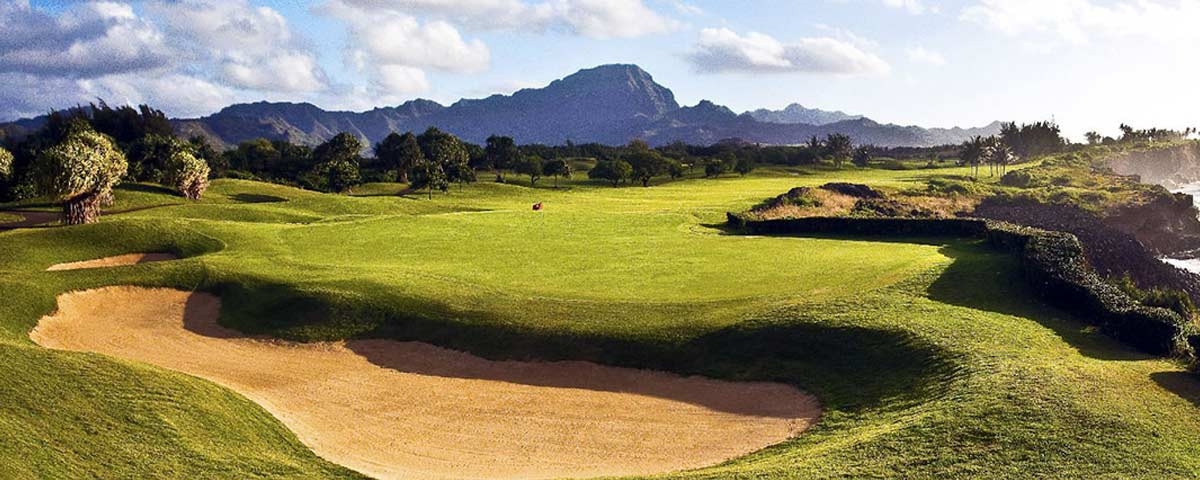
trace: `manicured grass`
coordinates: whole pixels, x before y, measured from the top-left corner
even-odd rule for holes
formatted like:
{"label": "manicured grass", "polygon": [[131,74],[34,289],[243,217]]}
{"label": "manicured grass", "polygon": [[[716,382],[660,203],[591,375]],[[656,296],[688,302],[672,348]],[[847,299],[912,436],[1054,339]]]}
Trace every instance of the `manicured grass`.
{"label": "manicured grass", "polygon": [[[200,380],[97,356],[50,352],[31,345],[26,334],[61,291],[113,284],[159,285],[210,290],[224,297],[223,323],[250,332],[308,341],[369,336],[428,341],[493,358],[579,359],[732,379],[786,381],[819,395],[826,409],[821,424],[802,437],[714,468],[670,476],[684,478],[1188,478],[1200,475],[1200,383],[1170,361],[1142,356],[1085,329],[1068,315],[1034,302],[1011,259],[970,242],[951,239],[764,238],[728,235],[719,228],[726,210],[740,210],[795,186],[852,180],[890,189],[917,189],[928,176],[961,175],[960,168],[922,171],[763,169],[745,178],[691,179],[651,187],[609,188],[575,178],[558,189],[487,183],[453,187],[450,195],[396,197],[399,186],[378,183],[357,190],[363,197],[334,196],[244,181],[215,181],[205,201],[187,205],[164,193],[118,190],[118,202],[165,206],[107,216],[100,225],[0,233],[0,290],[13,300],[0,303],[0,466],[0,475],[140,477],[334,477],[352,475],[314,457],[264,411],[238,396]],[[173,251],[189,259],[100,271],[42,272],[53,263],[142,251]]]}
{"label": "manicured grass", "polygon": [[21,216],[7,213],[0,212],[0,224],[13,223],[22,221],[24,219]]}

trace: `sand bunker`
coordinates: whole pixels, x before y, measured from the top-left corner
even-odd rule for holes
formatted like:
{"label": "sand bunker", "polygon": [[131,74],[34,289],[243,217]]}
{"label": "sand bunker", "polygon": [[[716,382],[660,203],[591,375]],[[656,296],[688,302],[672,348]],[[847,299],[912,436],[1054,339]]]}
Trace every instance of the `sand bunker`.
{"label": "sand bunker", "polygon": [[177,260],[179,257],[169,253],[136,253],[102,258],[98,259],[52,265],[47,271],[79,270],[84,269],[106,268],[164,261]]}
{"label": "sand bunker", "polygon": [[805,430],[820,414],[817,400],[792,387],[770,383],[738,383],[603,366],[582,362],[497,362],[424,344],[378,340],[304,345],[246,337],[216,324],[220,303],[214,296],[170,290],[117,287],[61,295],[58,312],[42,319],[30,338],[48,348],[94,352],[144,362],[206,378],[244,394],[275,415],[319,455],[331,461],[379,478],[549,478],[649,474],[713,465],[783,441]]}

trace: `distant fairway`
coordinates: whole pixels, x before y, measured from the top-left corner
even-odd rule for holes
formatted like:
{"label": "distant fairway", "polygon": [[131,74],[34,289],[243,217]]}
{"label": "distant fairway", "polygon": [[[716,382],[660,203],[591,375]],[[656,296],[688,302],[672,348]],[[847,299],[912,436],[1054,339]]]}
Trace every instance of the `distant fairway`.
{"label": "distant fairway", "polygon": [[[375,185],[359,190],[362,197],[333,196],[244,181],[218,180],[202,203],[186,205],[149,187],[119,189],[115,211],[96,226],[0,232],[0,399],[0,477],[257,477],[332,478],[356,476],[315,456],[266,411],[238,395],[197,378],[102,356],[48,351],[29,342],[29,331],[65,292],[117,284],[206,290],[222,296],[222,324],[245,332],[305,341],[374,338],[424,341],[494,359],[580,360],[731,380],[784,382],[819,396],[826,413],[807,434],[717,467],[677,474],[671,478],[1192,478],[1200,476],[1200,382],[1170,361],[1139,355],[1083,327],[1065,314],[1032,301],[1013,260],[969,242],[952,239],[757,238],[728,235],[719,228],[727,210],[739,210],[794,187],[847,179],[895,189],[956,170],[916,171],[765,170],[748,177],[684,181],[648,188],[608,188],[576,182],[561,190],[485,183],[453,188],[450,195],[393,197],[395,186]],[[106,269],[44,272],[50,265],[139,252],[173,252],[187,259]],[[546,211],[532,212],[534,202],[545,202]]]}

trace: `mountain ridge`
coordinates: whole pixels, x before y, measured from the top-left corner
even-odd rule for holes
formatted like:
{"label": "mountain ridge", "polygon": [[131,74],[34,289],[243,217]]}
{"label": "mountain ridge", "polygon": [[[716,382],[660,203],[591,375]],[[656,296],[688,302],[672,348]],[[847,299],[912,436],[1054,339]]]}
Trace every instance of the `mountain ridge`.
{"label": "mountain ridge", "polygon": [[[349,132],[373,144],[392,132],[421,131],[434,126],[479,145],[492,134],[510,136],[520,143],[564,144],[568,142],[619,145],[639,137],[656,146],[679,141],[692,144],[709,144],[732,138],[762,144],[799,144],[814,136],[842,133],[851,136],[856,143],[883,146],[929,146],[962,142],[973,135],[991,135],[999,132],[999,123],[977,128],[927,129],[919,127],[881,124],[865,117],[806,108],[795,103],[780,111],[759,110],[740,114],[706,99],[693,106],[681,106],[670,89],[657,83],[651,74],[633,64],[610,64],[582,70],[541,87],[521,89],[508,96],[499,94],[477,99],[461,99],[447,106],[428,99],[415,99],[396,106],[379,107],[363,112],[325,110],[311,103],[267,102],[233,104],[209,116],[172,120],[181,137],[202,136],[219,146],[229,147],[250,139],[285,140],[296,144],[316,145],[341,132]],[[28,131],[32,121],[26,120],[3,125],[17,125]],[[808,117],[813,123],[796,123]],[[770,123],[762,118],[780,120]]]}

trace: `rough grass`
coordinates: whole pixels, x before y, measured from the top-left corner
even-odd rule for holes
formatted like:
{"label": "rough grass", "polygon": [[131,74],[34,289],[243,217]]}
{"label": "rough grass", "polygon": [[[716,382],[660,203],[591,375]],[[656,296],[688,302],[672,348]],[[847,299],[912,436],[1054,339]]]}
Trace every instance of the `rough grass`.
{"label": "rough grass", "polygon": [[[744,178],[694,179],[649,188],[609,188],[574,179],[559,190],[481,183],[428,199],[393,197],[385,184],[370,188],[385,195],[351,198],[241,181],[216,181],[204,202],[110,215],[97,225],[0,233],[0,289],[9,299],[0,306],[0,477],[333,477],[353,475],[317,459],[262,410],[233,393],[189,377],[96,356],[45,351],[30,344],[26,334],[62,291],[114,284],[155,285],[212,290],[225,298],[222,322],[245,331],[308,340],[371,336],[428,341],[493,358],[581,359],[732,379],[770,380],[791,383],[819,395],[827,412],[818,426],[798,439],[713,468],[668,476],[682,478],[1189,478],[1200,475],[1200,382],[1169,361],[1139,355],[1089,330],[1065,314],[1032,301],[1012,260],[969,242],[913,239],[884,242],[849,238],[747,237],[727,235],[718,228],[726,210],[741,210],[793,187],[845,180],[904,190],[914,188],[929,175],[958,175],[955,169],[920,171],[764,169]],[[96,271],[42,272],[50,264],[117,254],[167,250],[190,259]],[[536,214],[529,206],[540,200],[548,209]],[[148,193],[174,205],[177,197]]]}

